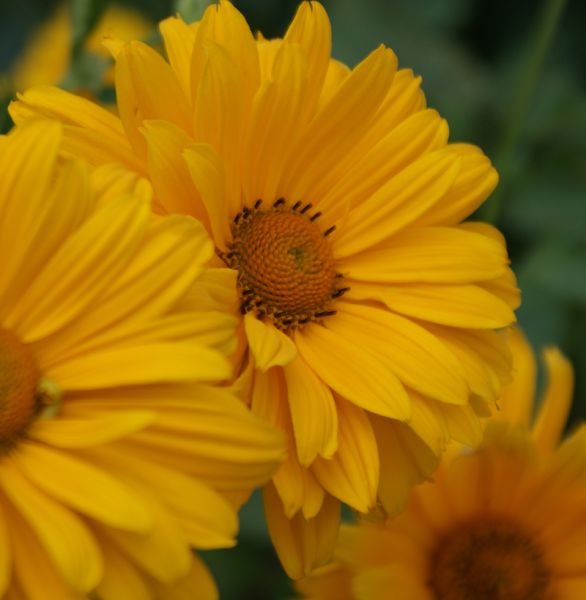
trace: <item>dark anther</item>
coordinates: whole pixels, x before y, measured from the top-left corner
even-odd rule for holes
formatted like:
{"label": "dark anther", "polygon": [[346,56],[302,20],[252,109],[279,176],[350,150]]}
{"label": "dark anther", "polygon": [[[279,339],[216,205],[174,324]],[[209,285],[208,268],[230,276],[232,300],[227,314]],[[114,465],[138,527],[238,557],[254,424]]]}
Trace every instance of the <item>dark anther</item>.
{"label": "dark anther", "polygon": [[291,325],[294,321],[294,319],[289,318],[291,319],[286,319],[282,321],[283,325],[287,326]]}
{"label": "dark anther", "polygon": [[303,319],[299,319],[298,322],[300,325],[306,324],[311,321],[311,317],[304,317]]}
{"label": "dark anther", "polygon": [[335,273],[335,278],[342,278],[343,276],[343,274],[338,272]]}
{"label": "dark anther", "polygon": [[324,237],[326,237],[335,231],[336,227],[336,225],[334,225],[330,227],[323,233]]}
{"label": "dark anther", "polygon": [[308,205],[303,206],[305,207],[300,211],[300,214],[304,214],[305,213],[312,208],[313,205],[310,203],[306,204]]}
{"label": "dark anther", "polygon": [[302,202],[300,201],[298,201],[293,205],[292,210],[293,211],[295,211],[301,206]]}
{"label": "dark anther", "polygon": [[263,201],[262,199],[258,199],[255,203],[254,205],[254,209],[258,209],[261,205]]}
{"label": "dark anther", "polygon": [[238,223],[242,215],[242,213],[237,213],[233,220],[235,224],[239,224]]}
{"label": "dark anther", "polygon": [[336,289],[332,294],[331,297],[333,299],[341,297],[345,293],[350,290],[350,287],[345,287],[343,288]]}
{"label": "dark anther", "polygon": [[331,311],[324,311],[318,312],[314,315],[319,318],[323,317],[332,316],[336,314],[338,312],[334,310],[329,310]]}
{"label": "dark anther", "polygon": [[224,254],[225,258],[229,259],[233,257],[235,254],[235,252],[233,251],[231,251]]}
{"label": "dark anther", "polygon": [[274,207],[272,208],[276,208],[282,205],[286,202],[284,198],[280,198],[274,202],[272,206]]}
{"label": "dark anther", "polygon": [[249,308],[248,304],[247,302],[243,302],[240,306],[240,312],[243,316],[244,315],[248,312]]}
{"label": "dark anther", "polygon": [[241,293],[245,296],[253,295],[255,291],[249,288],[246,288],[242,290]]}
{"label": "dark anther", "polygon": [[250,209],[248,207],[244,207],[242,211],[242,214],[244,218],[246,218],[248,217],[250,213]]}
{"label": "dark anther", "polygon": [[322,215],[322,212],[316,212],[310,219],[310,221],[314,221]]}

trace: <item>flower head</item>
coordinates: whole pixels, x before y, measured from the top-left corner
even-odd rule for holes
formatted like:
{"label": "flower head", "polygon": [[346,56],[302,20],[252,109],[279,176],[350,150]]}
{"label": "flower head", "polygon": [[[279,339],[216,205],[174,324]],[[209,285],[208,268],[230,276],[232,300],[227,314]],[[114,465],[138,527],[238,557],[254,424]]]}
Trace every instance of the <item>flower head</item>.
{"label": "flower head", "polygon": [[427,109],[418,78],[408,69],[398,70],[394,52],[381,46],[352,70],[331,58],[330,24],[319,2],[303,2],[283,39],[254,38],[241,13],[224,0],[209,7],[201,21],[190,25],[175,17],[160,23],[168,61],[142,43],[107,42],[116,59],[116,86],[120,119],[79,98],[51,88],[36,88],[25,93],[10,109],[17,122],[39,113],[66,123],[66,149],[98,164],[115,160],[151,180],[158,212],[189,214],[202,221],[214,239],[218,261],[239,297],[240,343],[235,359],[240,373],[236,386],[253,411],[289,434],[289,457],[264,492],[270,534],[289,574],[297,578],[328,558],[337,534],[339,500],[364,513],[380,503],[389,514],[401,509],[411,486],[430,475],[450,438],[475,445],[480,439],[479,415],[488,415],[510,368],[505,335],[500,330],[513,322],[518,296],[502,236],[489,225],[461,222],[485,200],[497,183],[497,174],[479,149],[466,144],[448,144],[448,127],[436,111]]}
{"label": "flower head", "polygon": [[586,504],[586,428],[582,427],[560,444],[560,439],[569,411],[573,380],[571,365],[555,348],[544,353],[550,379],[536,419],[532,418],[535,381],[535,368],[531,350],[519,331],[515,331],[513,339],[515,378],[502,397],[503,414],[488,424],[482,445],[476,451],[452,452],[437,472],[432,483],[426,483],[414,490],[406,511],[396,519],[385,522],[363,522],[359,526],[343,528],[335,563],[299,584],[300,591],[314,600],[365,598],[376,600],[396,595],[414,600],[540,600],[581,598],[586,590]]}
{"label": "flower head", "polygon": [[0,253],[3,262],[0,272],[0,597],[78,598],[96,594],[102,599],[172,597],[181,592],[197,598],[215,598],[215,584],[191,549],[233,546],[237,523],[233,497],[268,479],[282,456],[281,436],[256,419],[220,383],[232,376],[227,354],[232,351],[235,321],[221,307],[222,301],[214,291],[216,270],[203,270],[214,250],[204,229],[197,221],[183,217],[155,217],[150,210],[150,186],[114,166],[90,170],[79,161],[60,161],[61,125],[31,121],[0,140]]}

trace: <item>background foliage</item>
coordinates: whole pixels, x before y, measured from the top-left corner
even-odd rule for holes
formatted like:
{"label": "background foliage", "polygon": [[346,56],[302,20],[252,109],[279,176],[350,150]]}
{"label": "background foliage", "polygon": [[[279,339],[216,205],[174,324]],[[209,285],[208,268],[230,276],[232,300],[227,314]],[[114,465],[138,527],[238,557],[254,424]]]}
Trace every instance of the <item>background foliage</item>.
{"label": "background foliage", "polygon": [[[423,76],[428,102],[449,120],[452,140],[479,144],[495,162],[501,174],[500,188],[481,216],[492,219],[506,234],[514,267],[524,294],[519,319],[534,345],[558,344],[576,365],[577,381],[573,423],[586,415],[586,147],[586,2],[557,0],[413,0],[325,0],[334,33],[334,56],[352,65],[381,42],[395,49],[402,66],[409,66]],[[236,550],[207,553],[220,584],[223,598],[280,598],[291,594],[266,537],[259,500],[256,496],[243,512],[240,545]],[[10,73],[28,39],[57,6],[57,0],[0,1],[0,125],[5,131],[11,126],[3,108],[14,92]],[[298,0],[233,0],[255,29],[260,29],[268,37],[281,35],[295,10]],[[71,0],[77,16],[74,49],[78,64],[65,81],[68,86],[92,85],[94,63],[85,63],[81,46],[102,0]],[[178,10],[187,16],[197,14],[207,2],[200,0],[126,0],[123,4],[134,7],[154,22]],[[155,31],[148,39],[157,40]]]}

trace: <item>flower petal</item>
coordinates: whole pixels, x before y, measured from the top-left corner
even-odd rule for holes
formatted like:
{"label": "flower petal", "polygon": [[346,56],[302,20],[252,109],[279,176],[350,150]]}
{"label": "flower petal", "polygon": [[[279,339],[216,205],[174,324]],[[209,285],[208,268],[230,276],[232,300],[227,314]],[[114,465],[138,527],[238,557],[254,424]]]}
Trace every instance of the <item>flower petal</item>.
{"label": "flower petal", "polygon": [[287,519],[284,514],[280,499],[274,487],[270,484],[263,489],[264,509],[270,536],[276,551],[287,574],[294,579],[298,579],[308,574],[316,567],[324,564],[331,559],[338,534],[340,515],[340,503],[327,495],[320,513],[312,519],[305,519],[300,512],[292,519]]}
{"label": "flower petal", "polygon": [[86,594],[96,586],[102,575],[102,557],[94,538],[81,520],[73,513],[40,492],[24,477],[11,459],[5,457],[0,469],[0,480],[3,491],[33,530],[59,572],[72,589]]}
{"label": "flower petal", "polygon": [[123,46],[116,57],[116,87],[118,108],[124,129],[133,148],[143,163],[146,158],[146,143],[139,130],[145,120],[161,119],[172,123],[187,132],[191,132],[191,121],[189,104],[173,71],[160,55],[144,43],[134,41]]}
{"label": "flower petal", "polygon": [[6,323],[13,326],[26,342],[33,342],[54,332],[81,313],[112,283],[133,254],[144,233],[150,216],[148,204],[129,197],[122,197],[106,206],[83,224],[69,239],[65,241],[44,269],[32,283],[11,315],[7,319]]}
{"label": "flower petal", "polygon": [[58,419],[46,420],[40,419],[34,422],[27,434],[30,438],[58,448],[70,449],[75,448],[84,448],[108,443],[141,430],[155,422],[157,413],[143,410],[143,411],[106,412],[102,415],[92,414],[84,419],[74,413],[70,418],[67,414],[60,414]]}
{"label": "flower petal", "polygon": [[320,110],[309,124],[291,152],[291,160],[280,187],[287,190],[291,199],[307,199],[315,202],[320,196],[316,189],[333,185],[332,181],[324,181],[325,177],[346,154],[353,151],[353,147],[364,132],[364,123],[369,121],[386,94],[395,72],[397,61],[395,55],[388,49],[380,47],[363,60],[341,84],[332,97]]}
{"label": "flower petal", "polygon": [[65,390],[88,390],[112,387],[188,381],[221,381],[230,377],[232,369],[227,359],[221,354],[203,346],[185,343],[155,343],[127,347],[106,349],[68,360],[49,369],[46,374],[48,378],[57,382]]}
{"label": "flower petal", "polygon": [[430,227],[406,230],[400,233],[375,248],[340,260],[338,269],[353,280],[386,283],[420,282],[427,283],[467,283],[495,279],[504,273],[508,263],[506,248],[491,238],[456,227]]}
{"label": "flower petal", "polygon": [[65,132],[62,151],[69,155],[81,157],[95,165],[113,162],[119,162],[131,169],[140,172],[144,170],[131,148],[120,121],[113,113],[86,99],[55,87],[45,86],[36,86],[17,96],[18,100],[10,104],[10,115],[17,125],[36,116],[57,121],[63,123]]}
{"label": "flower petal", "polygon": [[104,471],[71,456],[42,445],[23,442],[19,445],[19,451],[13,455],[13,461],[32,482],[53,498],[79,512],[113,527],[128,531],[145,532],[150,528],[152,521],[150,515],[141,501],[140,497],[134,494],[132,490]]}
{"label": "flower petal", "polygon": [[297,455],[302,466],[307,466],[313,462],[318,455],[330,459],[337,450],[338,442],[338,424],[337,411],[331,391],[315,374],[300,356],[284,367],[284,371],[287,388],[287,394],[297,449]]}
{"label": "flower petal", "polygon": [[410,414],[410,403],[406,391],[389,366],[389,361],[365,348],[355,346],[353,338],[349,339],[332,329],[319,325],[313,325],[304,331],[297,331],[294,338],[301,355],[319,377],[339,394],[355,404],[372,412],[393,418],[406,419]]}
{"label": "flower petal", "polygon": [[255,361],[256,367],[264,371],[274,366],[282,366],[287,364],[294,360],[297,354],[296,346],[289,337],[270,325],[264,323],[248,312],[244,318],[244,325],[249,346]]}
{"label": "flower petal", "polygon": [[347,339],[352,339],[357,346],[367,348],[378,356],[387,360],[390,367],[403,384],[437,400],[454,404],[467,404],[469,390],[463,375],[463,370],[456,356],[438,339],[417,323],[382,308],[341,301],[337,304],[338,313],[331,323],[331,329]]}
{"label": "flower petal", "polygon": [[425,155],[408,166],[382,186],[369,198],[351,210],[348,218],[333,241],[334,253],[337,258],[346,257],[367,249],[397,233],[411,223],[429,207],[438,202],[447,192],[453,184],[459,170],[459,162],[457,154],[448,147]]}
{"label": "flower petal", "polygon": [[311,468],[318,480],[330,494],[359,511],[365,513],[376,504],[376,500],[379,476],[379,462],[377,444],[371,425],[364,411],[351,403],[338,397],[336,401],[339,419],[339,429],[338,450],[331,460],[318,458]]}

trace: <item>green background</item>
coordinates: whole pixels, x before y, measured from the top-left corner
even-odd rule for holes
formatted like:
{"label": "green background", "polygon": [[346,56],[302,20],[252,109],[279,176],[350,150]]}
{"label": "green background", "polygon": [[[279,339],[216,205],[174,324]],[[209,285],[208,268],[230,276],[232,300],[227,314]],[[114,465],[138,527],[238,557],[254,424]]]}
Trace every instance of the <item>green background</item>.
{"label": "green background", "polygon": [[[352,66],[381,42],[395,50],[401,64],[422,75],[428,102],[449,120],[452,141],[466,141],[480,145],[496,164],[501,174],[501,186],[481,215],[494,221],[505,233],[524,299],[518,318],[536,349],[548,344],[558,345],[574,364],[577,379],[572,421],[575,425],[586,413],[586,229],[586,1],[500,0],[333,0],[324,2],[332,20],[335,57]],[[258,496],[243,511],[239,548],[205,554],[225,598],[262,600],[292,595],[268,542]],[[0,75],[6,76],[29,36],[58,3],[45,0],[0,1]],[[255,29],[260,29],[268,37],[282,35],[298,4],[292,0],[242,0],[234,2]],[[147,0],[125,1],[157,20],[179,10],[198,11],[198,2]],[[3,77],[4,103],[14,93]],[[1,106],[0,122],[5,130],[9,125]],[[78,9],[93,3],[75,0]]]}

